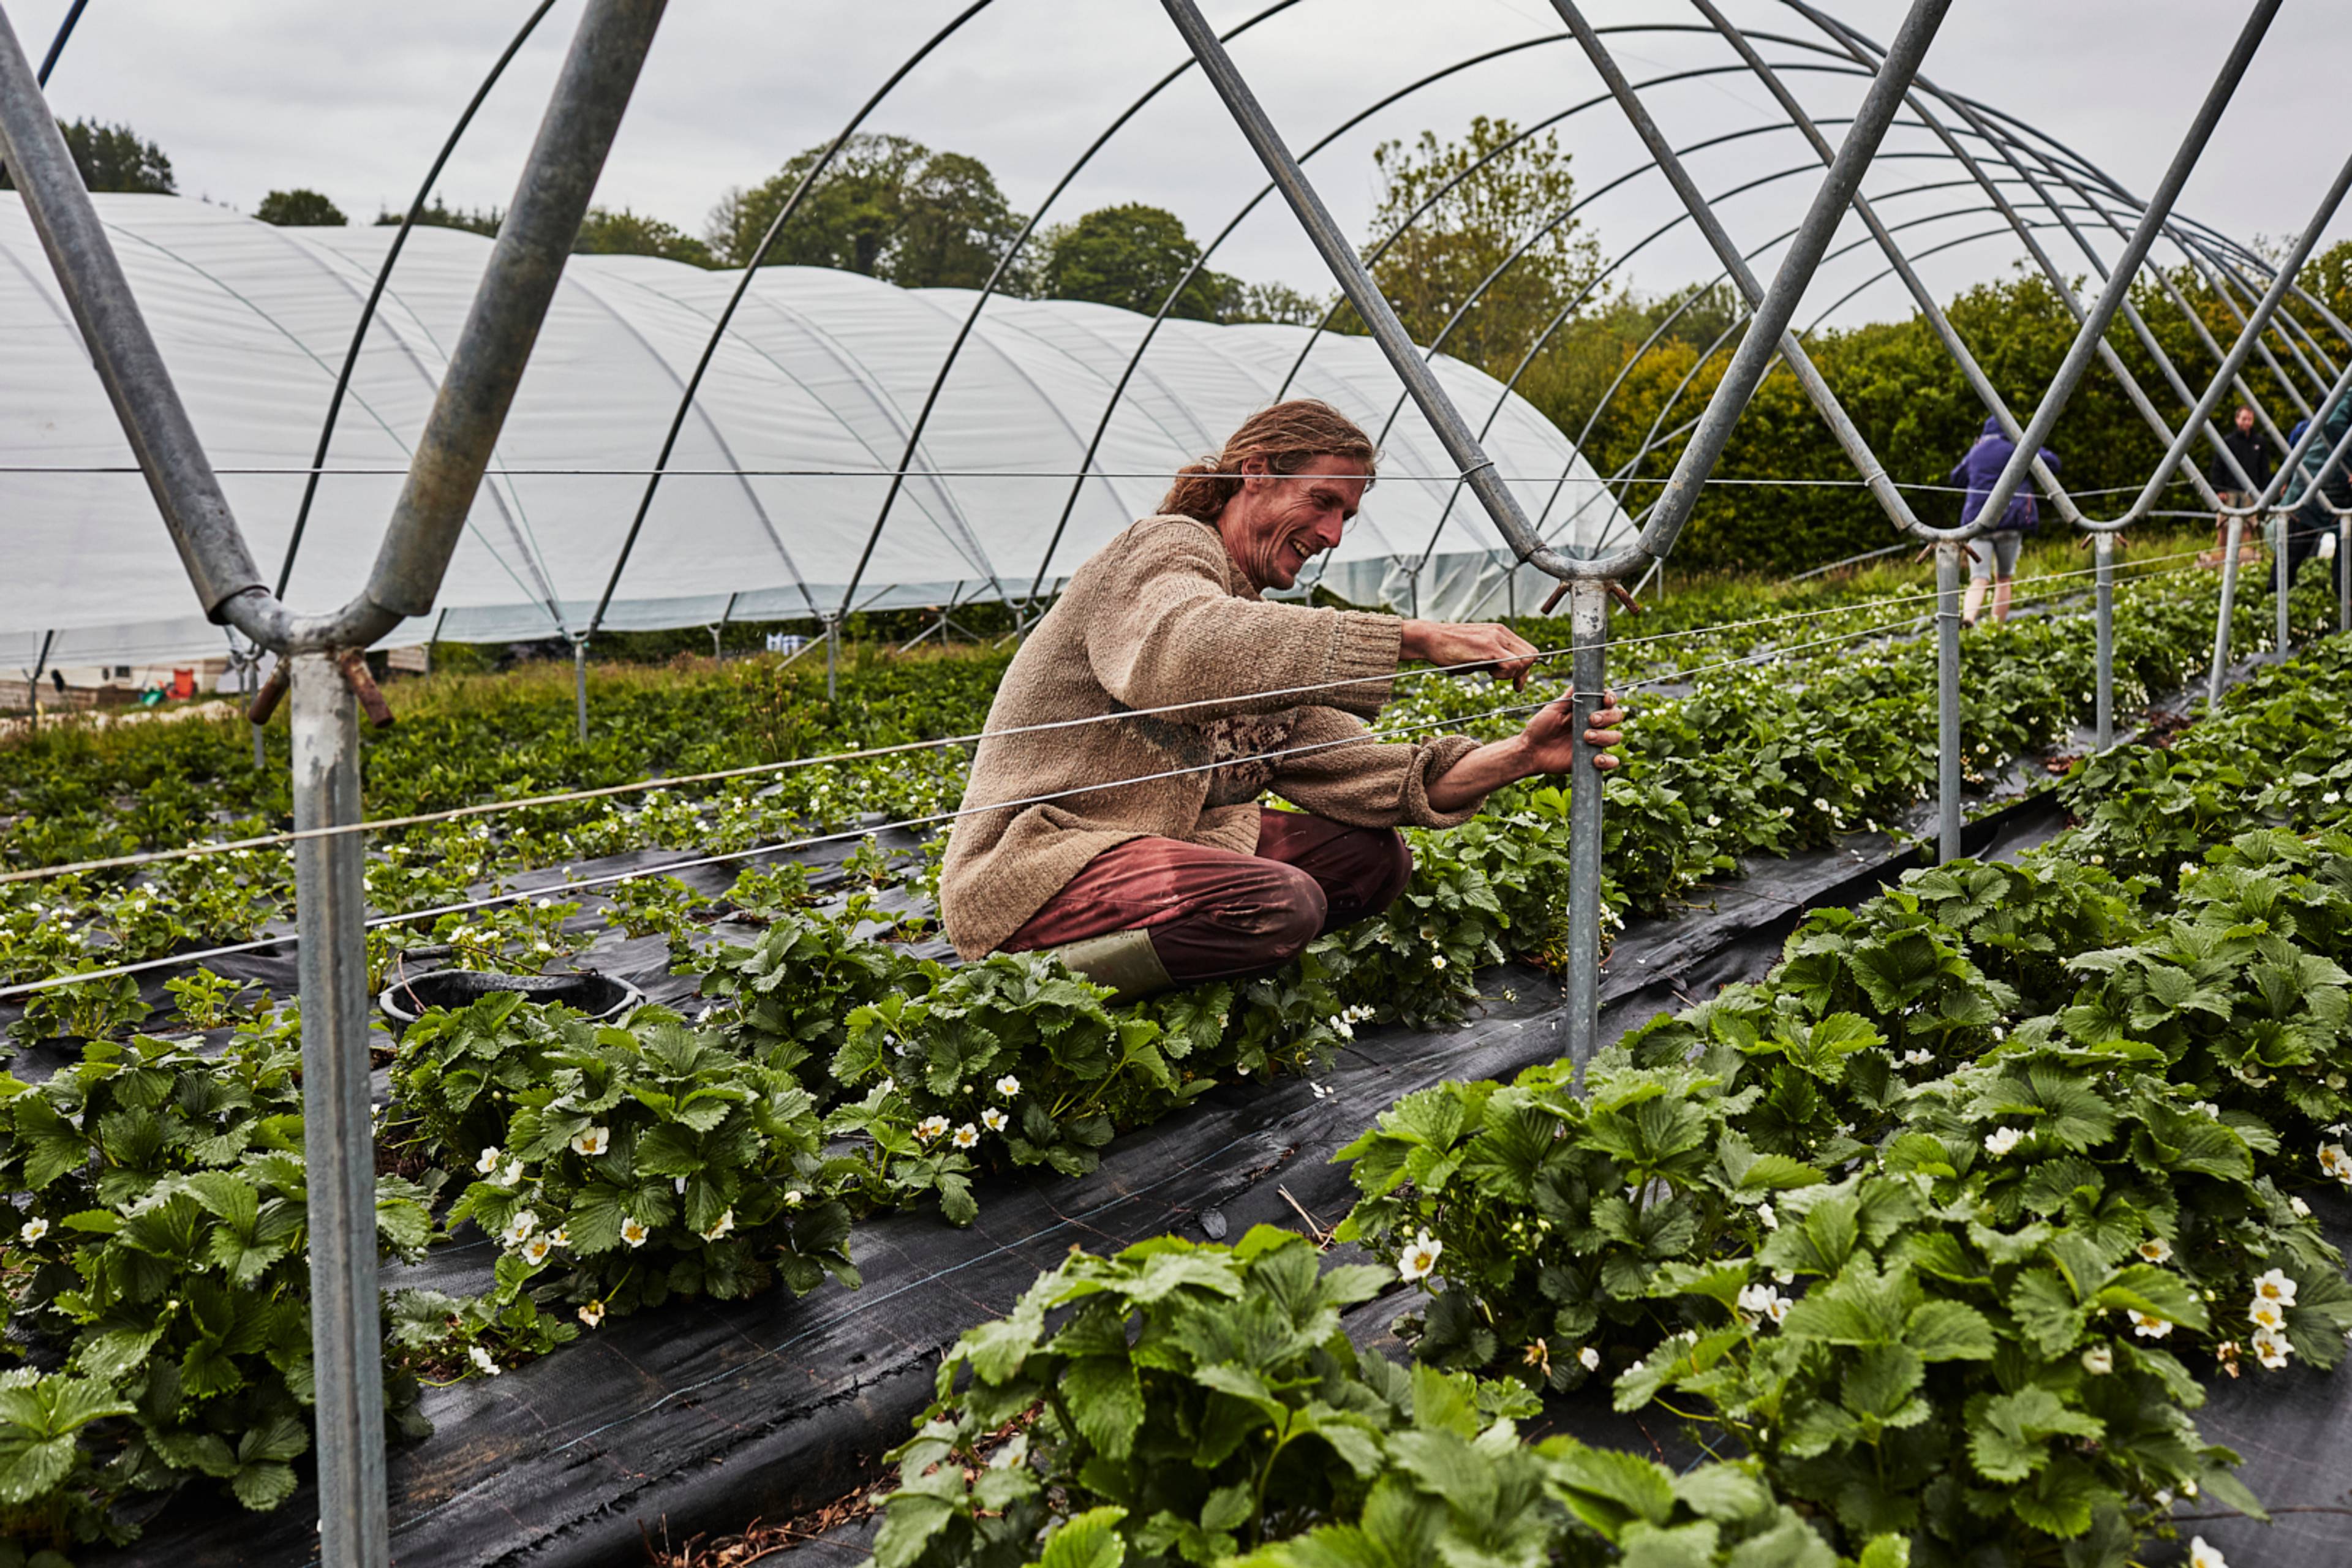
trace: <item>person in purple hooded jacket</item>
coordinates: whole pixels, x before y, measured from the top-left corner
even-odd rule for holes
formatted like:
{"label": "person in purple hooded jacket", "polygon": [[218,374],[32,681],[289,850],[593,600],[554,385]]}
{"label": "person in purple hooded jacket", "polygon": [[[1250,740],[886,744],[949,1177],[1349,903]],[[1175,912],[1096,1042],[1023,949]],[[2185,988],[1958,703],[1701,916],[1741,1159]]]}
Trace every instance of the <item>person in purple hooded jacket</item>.
{"label": "person in purple hooded jacket", "polygon": [[[1990,530],[1969,542],[1970,578],[1964,601],[1962,625],[1974,626],[1990,586],[1995,621],[2005,621],[2009,614],[2014,572],[2025,534],[2039,525],[2038,501],[2030,478],[2019,487]],[[1989,500],[2000,475],[2017,447],[2000,430],[1997,418],[1987,416],[1980,436],[1948,477],[1945,482],[1967,488],[1960,513],[1961,521],[1972,521]],[[2045,447],[2039,455],[2054,474],[2060,459]]]}

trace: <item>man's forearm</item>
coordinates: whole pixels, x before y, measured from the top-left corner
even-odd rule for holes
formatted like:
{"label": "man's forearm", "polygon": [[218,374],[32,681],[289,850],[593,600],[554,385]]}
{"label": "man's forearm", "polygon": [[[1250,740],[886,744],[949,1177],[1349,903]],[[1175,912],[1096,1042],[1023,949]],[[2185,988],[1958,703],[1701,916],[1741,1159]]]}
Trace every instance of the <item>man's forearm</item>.
{"label": "man's forearm", "polygon": [[1466,753],[1425,786],[1425,796],[1432,809],[1440,813],[1454,813],[1474,805],[1496,789],[1536,773],[1528,742],[1523,735],[1485,744]]}

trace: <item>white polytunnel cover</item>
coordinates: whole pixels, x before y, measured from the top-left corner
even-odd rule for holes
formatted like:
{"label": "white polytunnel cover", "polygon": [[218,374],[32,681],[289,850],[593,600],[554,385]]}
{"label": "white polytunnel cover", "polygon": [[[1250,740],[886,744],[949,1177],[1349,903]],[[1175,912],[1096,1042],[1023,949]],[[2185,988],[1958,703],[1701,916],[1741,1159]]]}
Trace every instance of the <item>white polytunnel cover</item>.
{"label": "white polytunnel cover", "polygon": [[[1150,319],[1093,303],[992,299],[952,365],[902,488],[882,512],[914,422],[975,300],[964,289],[904,289],[850,272],[777,266],[760,272],[712,362],[602,625],[642,629],[1023,597],[1060,579],[1160,498],[1174,468],[1211,453],[1245,416],[1275,399],[1309,335],[1303,327],[1165,321],[1112,403]],[[584,630],[604,592],[687,382],[740,275],[637,256],[572,258],[436,606],[384,640],[511,641]],[[50,665],[141,661],[222,652],[226,634],[205,621],[17,196],[0,192],[0,516],[6,523],[0,667],[31,668],[47,638]],[[393,228],[276,228],[196,200],[100,194],[97,207],[266,579],[278,575],[334,381]],[[466,231],[425,227],[411,235],[360,356],[287,593],[298,611],[340,606],[362,586],[491,245]],[[1511,582],[1499,539],[1369,338],[1323,335],[1288,392],[1327,399],[1381,437],[1381,478],[1322,579],[1345,598],[1450,617],[1528,609],[1550,584],[1528,571]],[[1627,520],[1571,443],[1533,407],[1475,368],[1441,356],[1439,375],[1548,539],[1588,550],[1625,531]],[[1108,406],[1114,410],[1072,506],[1072,486]]]}

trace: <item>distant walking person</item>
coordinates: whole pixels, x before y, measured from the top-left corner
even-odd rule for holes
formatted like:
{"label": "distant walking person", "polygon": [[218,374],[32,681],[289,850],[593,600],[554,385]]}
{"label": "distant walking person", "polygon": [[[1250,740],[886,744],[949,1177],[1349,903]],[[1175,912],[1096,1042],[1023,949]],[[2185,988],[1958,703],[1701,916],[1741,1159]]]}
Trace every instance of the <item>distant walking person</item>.
{"label": "distant walking person", "polygon": [[[2327,405],[2318,417],[2320,426],[2284,491],[2282,505],[2292,509],[2288,515],[2286,542],[2290,583],[2304,563],[2317,552],[2321,539],[2336,529],[2336,513],[2328,508],[2352,509],[2352,473],[2347,473],[2347,462],[2328,466],[2328,458],[2352,426],[2352,390]],[[2336,571],[2352,570],[2352,563],[2339,551]]]}
{"label": "distant walking person", "polygon": [[[2218,452],[2209,468],[2208,479],[2225,507],[2252,507],[2275,473],[2273,458],[2264,438],[2257,429],[2254,411],[2242,405],[2236,411],[2232,426],[2221,437],[2229,458]],[[2210,558],[2211,564],[2221,565],[2226,550],[2229,517],[2217,516],[2214,552]],[[2242,521],[2242,542],[2254,533],[2257,519],[2249,517]],[[2231,457],[2243,475],[2231,470]],[[2243,487],[2248,481],[2254,487],[2251,491]]]}
{"label": "distant walking person", "polygon": [[[1979,618],[1989,586],[1992,589],[1993,618],[2004,622],[2009,615],[2014,573],[2025,534],[2039,526],[2038,500],[2030,482],[2021,484],[1990,530],[1969,542],[1970,579],[1963,605],[1962,625],[1972,627]],[[1946,483],[1966,485],[1960,521],[1971,521],[1985,505],[2016,447],[2002,432],[1996,418],[1988,415],[1979,438],[1948,477]],[[2039,455],[2054,474],[2060,459],[2045,447]]]}

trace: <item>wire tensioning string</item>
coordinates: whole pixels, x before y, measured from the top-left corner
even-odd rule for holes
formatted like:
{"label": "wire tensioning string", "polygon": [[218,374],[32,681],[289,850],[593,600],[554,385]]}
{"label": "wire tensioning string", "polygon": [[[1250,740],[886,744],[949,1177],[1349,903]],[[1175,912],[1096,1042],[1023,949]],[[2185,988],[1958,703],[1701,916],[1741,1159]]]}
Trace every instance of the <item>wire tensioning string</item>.
{"label": "wire tensioning string", "polygon": [[[830,753],[690,774],[673,775],[509,800],[483,802],[427,813],[289,831],[242,839],[0,873],[0,885],[87,871],[124,868],[221,853],[281,847],[306,841],[415,826],[614,796],[753,777],[828,764],[867,760],[1130,719],[1335,690],[1344,688],[1490,668],[1496,660],[1483,659],[1168,704]],[[1535,661],[1572,650],[1537,649]]]}
{"label": "wire tensioning string", "polygon": [[[372,918],[363,929],[374,930],[473,912],[525,900],[593,890],[649,878],[864,838],[892,831],[935,826],[990,812],[1011,810],[1209,771],[1240,759],[1230,759],[1063,790],[757,846],[595,877],[510,889],[483,898]],[[299,943],[299,932],[289,933],[0,987],[0,1001],[73,985]],[[1388,743],[1394,737],[1478,721],[1519,716],[1585,697],[1599,700],[1606,693],[1579,693],[1572,689],[1539,700],[1402,724],[1255,755],[1251,760],[1263,761],[1318,752],[1347,745]],[[1622,688],[1629,691],[1680,683],[1707,673],[1774,662],[1809,648],[1853,642],[1894,628],[1900,621],[1637,679]],[[2151,573],[2129,580],[2136,584],[2167,574]]]}
{"label": "wire tensioning string", "polygon": [[[1496,660],[1476,660],[1164,705],[848,751],[688,774],[670,775],[517,799],[476,803],[437,811],[72,862],[0,873],[0,885],[103,870],[125,869],[224,854],[286,847],[304,841],[418,826],[593,800],[757,777],[827,764],[864,761],[970,744],[990,738],[1009,737],[1280,697],[1308,694],[1410,678],[1490,669]],[[1896,605],[1934,599],[1937,590],[1851,604],[1613,640],[1614,649],[1841,615],[1870,614]],[[2017,580],[2021,583],[2041,583],[2091,574],[2096,567]],[[1574,651],[1571,647],[1537,648],[1529,661],[1535,663]],[[2133,563],[2140,567],[2199,553],[2187,552]]]}
{"label": "wire tensioning string", "polygon": [[[1109,479],[1173,480],[1171,470],[1042,469],[735,468],[501,467],[497,471],[501,478],[641,478],[658,473],[667,478],[937,479]],[[329,466],[216,466],[216,475],[244,477],[335,477],[405,478],[406,468]],[[1864,489],[1869,482],[1859,479],[1711,476],[1701,484],[1729,487]],[[138,465],[69,465],[0,464],[0,475],[142,476]],[[1454,473],[1377,472],[1377,479],[1423,484],[1456,484],[1475,469]],[[1967,486],[1889,480],[1898,489],[1928,493],[1967,494]],[[1499,477],[1507,483],[1548,487],[1561,481],[1559,474]],[[1627,476],[1605,480],[1596,476],[1592,482],[1659,486],[1671,482],[1668,477]],[[2138,493],[2143,486],[2127,486],[2069,491],[2075,498]],[[1246,472],[1198,470],[1186,478],[1247,479]],[[2185,479],[2173,479],[2171,487],[2189,483]]]}

